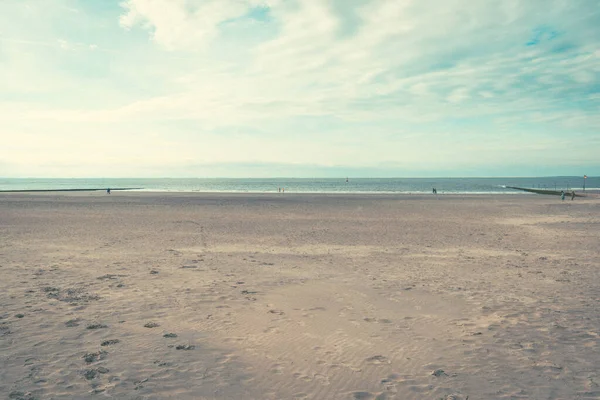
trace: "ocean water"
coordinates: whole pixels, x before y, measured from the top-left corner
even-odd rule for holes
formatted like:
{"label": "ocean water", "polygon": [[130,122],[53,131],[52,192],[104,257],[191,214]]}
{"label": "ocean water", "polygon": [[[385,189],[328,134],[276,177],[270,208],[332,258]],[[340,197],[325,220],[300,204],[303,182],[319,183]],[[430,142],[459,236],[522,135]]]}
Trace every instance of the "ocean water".
{"label": "ocean water", "polygon": [[[322,179],[279,178],[268,179],[210,178],[104,178],[78,179],[29,179],[0,178],[0,191],[17,190],[83,189],[128,188],[145,191],[174,192],[273,193],[284,187],[287,193],[431,193],[433,187],[437,189],[438,193],[499,194],[524,193],[504,186],[560,190],[582,190],[584,181],[583,177],[541,177],[519,178],[363,178],[342,177]],[[585,189],[598,191],[600,187],[600,177],[587,177]]]}

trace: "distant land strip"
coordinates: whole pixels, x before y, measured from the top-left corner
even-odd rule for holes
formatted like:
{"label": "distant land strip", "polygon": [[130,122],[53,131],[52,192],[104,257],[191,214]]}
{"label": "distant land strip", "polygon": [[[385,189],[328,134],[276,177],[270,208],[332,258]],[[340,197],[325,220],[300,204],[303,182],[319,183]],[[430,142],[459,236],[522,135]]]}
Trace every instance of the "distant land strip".
{"label": "distant land strip", "polygon": [[[561,195],[561,191],[557,190],[538,189],[526,188],[507,186],[506,187],[506,188],[515,189],[538,194],[549,195]],[[576,198],[577,197],[585,197],[585,194],[581,194],[575,193]],[[570,190],[568,191],[564,191],[566,195],[570,195],[571,191]]]}
{"label": "distant land strip", "polygon": [[[87,189],[31,189],[9,190],[0,190],[0,193],[19,193],[40,192],[74,192],[97,191],[105,191],[109,188],[89,188]],[[111,192],[114,191],[135,190],[139,190],[144,188],[110,188]]]}

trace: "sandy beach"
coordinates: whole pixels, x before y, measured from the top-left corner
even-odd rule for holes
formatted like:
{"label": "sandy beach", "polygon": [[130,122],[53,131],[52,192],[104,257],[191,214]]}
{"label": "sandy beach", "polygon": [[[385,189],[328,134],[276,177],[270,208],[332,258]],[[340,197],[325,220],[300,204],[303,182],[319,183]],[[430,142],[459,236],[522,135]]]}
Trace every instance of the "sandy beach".
{"label": "sandy beach", "polygon": [[600,399],[600,199],[589,198],[561,201],[557,196],[515,195],[285,195],[127,193],[86,193],[0,194],[0,398],[17,399],[441,399]]}

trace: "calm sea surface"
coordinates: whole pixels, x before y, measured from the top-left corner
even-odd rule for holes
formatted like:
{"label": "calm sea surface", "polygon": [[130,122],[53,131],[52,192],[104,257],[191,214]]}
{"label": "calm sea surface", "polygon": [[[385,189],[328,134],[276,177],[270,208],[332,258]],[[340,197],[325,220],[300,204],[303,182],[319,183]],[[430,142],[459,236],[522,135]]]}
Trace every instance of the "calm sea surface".
{"label": "calm sea surface", "polygon": [[[203,178],[185,179],[168,178],[160,179],[125,178],[63,179],[24,179],[0,178],[0,191],[9,190],[85,189],[116,188],[138,188],[145,191],[186,192],[221,192],[260,193],[277,192],[279,187],[290,193],[430,193],[434,187],[441,193],[466,193],[473,194],[504,193],[524,193],[504,186],[565,190],[582,190],[584,182],[583,177],[542,177],[520,178],[354,178],[343,178],[313,179],[279,178],[269,179],[207,179]],[[585,183],[587,190],[600,190],[600,177],[588,177]]]}

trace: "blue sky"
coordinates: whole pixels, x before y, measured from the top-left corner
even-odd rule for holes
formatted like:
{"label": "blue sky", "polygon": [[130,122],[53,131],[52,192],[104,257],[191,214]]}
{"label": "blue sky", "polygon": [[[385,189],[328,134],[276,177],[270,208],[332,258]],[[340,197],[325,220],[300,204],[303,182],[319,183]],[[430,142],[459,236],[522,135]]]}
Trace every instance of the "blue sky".
{"label": "blue sky", "polygon": [[600,175],[600,0],[302,0],[1,0],[0,13],[0,177],[134,177],[397,176],[483,176]]}

